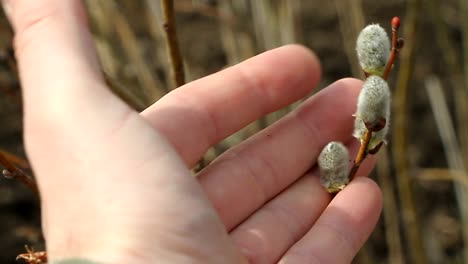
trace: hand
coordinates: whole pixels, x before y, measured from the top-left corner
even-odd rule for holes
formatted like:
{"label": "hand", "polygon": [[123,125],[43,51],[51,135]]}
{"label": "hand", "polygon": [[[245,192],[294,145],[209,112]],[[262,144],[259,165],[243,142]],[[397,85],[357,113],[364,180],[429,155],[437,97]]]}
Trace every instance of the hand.
{"label": "hand", "polygon": [[[320,68],[317,58],[303,47],[288,46],[267,52],[221,72],[186,85],[172,92],[139,115],[110,92],[104,85],[81,3],[76,0],[11,0],[3,2],[16,32],[15,45],[24,95],[25,131],[26,149],[35,172],[41,193],[43,225],[50,261],[72,257],[81,257],[104,263],[248,263],[349,263],[372,231],[381,211],[381,193],[375,183],[364,177],[358,177],[333,199],[319,184],[316,170],[311,170],[322,147],[331,140],[339,140],[347,143],[352,155],[356,153],[360,143],[351,137],[356,99],[362,82],[352,79],[338,81],[306,101],[301,107],[273,125],[225,153],[194,178],[189,171],[209,147],[260,117],[306,96],[319,80]],[[365,176],[373,165],[371,160],[362,167],[360,174]]]}

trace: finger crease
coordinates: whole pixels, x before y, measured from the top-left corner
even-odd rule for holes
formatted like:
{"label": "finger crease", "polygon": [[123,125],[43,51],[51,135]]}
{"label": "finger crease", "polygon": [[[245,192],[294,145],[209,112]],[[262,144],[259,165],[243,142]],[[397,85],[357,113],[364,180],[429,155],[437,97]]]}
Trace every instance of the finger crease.
{"label": "finger crease", "polygon": [[[269,89],[265,84],[264,78],[259,77],[256,75],[251,74],[252,70],[246,71],[247,67],[238,67],[237,70],[241,79],[240,83],[244,83],[247,84],[245,88],[248,92],[253,92],[257,95],[252,97],[261,99],[255,101],[255,106],[259,107],[262,116],[269,112],[269,106],[273,104],[272,96],[269,91],[275,89]],[[260,88],[264,90],[264,93],[260,92]]]}
{"label": "finger crease", "polygon": [[[195,109],[199,111],[198,115],[198,119],[196,123],[202,123],[200,129],[205,131],[205,133],[201,133],[203,137],[205,143],[203,145],[204,149],[199,151],[203,152],[207,150],[209,146],[217,142],[212,142],[212,138],[218,139],[220,134],[220,130],[216,119],[213,114],[208,110],[204,104],[200,104],[193,100],[193,99],[186,96],[185,97],[186,93],[180,93],[174,92],[172,95],[175,99],[181,101],[181,104],[187,106],[187,109]],[[200,138],[197,139],[200,140]]]}
{"label": "finger crease", "polygon": [[252,167],[251,163],[248,161],[251,161],[247,159],[242,155],[237,152],[238,151],[233,151],[232,155],[233,154],[235,158],[239,160],[239,164],[244,164],[246,165],[241,167],[245,168],[246,173],[247,171],[247,176],[252,184],[253,185],[246,185],[254,189],[252,193],[261,194],[259,195],[260,197],[258,203],[260,204],[256,207],[259,207],[261,203],[262,204],[263,204],[267,201],[268,197],[266,189],[264,188],[262,184],[256,176],[256,172]]}
{"label": "finger crease", "polygon": [[[303,116],[301,114],[300,110],[292,113],[292,117],[297,120],[300,125],[300,126],[304,131],[307,136],[306,138],[311,139],[311,145],[307,147],[312,150],[316,150],[319,149],[320,146],[319,146],[322,141],[322,135],[319,129],[315,123],[307,122]],[[315,160],[315,159],[318,154],[318,152],[317,151],[311,155],[310,154],[311,158]]]}
{"label": "finger crease", "polygon": [[288,237],[287,241],[294,242],[298,237],[298,231],[303,229],[304,224],[299,218],[296,213],[288,208],[278,204],[265,205],[265,210],[271,214],[276,221],[280,222],[280,225],[285,227],[287,231],[287,235]]}

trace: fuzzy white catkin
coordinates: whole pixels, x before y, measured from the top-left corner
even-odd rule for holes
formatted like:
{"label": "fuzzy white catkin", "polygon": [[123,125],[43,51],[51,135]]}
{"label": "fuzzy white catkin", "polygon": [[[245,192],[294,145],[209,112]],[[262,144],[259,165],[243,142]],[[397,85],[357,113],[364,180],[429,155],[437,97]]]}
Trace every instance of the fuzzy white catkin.
{"label": "fuzzy white catkin", "polygon": [[372,24],[365,27],[360,33],[358,37],[356,45],[356,49],[360,65],[364,71],[370,75],[374,75],[383,76],[384,71],[390,54],[390,40],[386,32],[382,27],[377,24]]}
{"label": "fuzzy white catkin", "polygon": [[318,163],[320,171],[320,181],[322,185],[326,188],[328,192],[335,193],[341,190],[348,184],[349,180],[348,176],[349,170],[349,154],[347,149],[342,143],[338,142],[329,142],[323,149],[320,154],[318,159]]}
{"label": "fuzzy white catkin", "polygon": [[390,121],[391,107],[391,96],[389,87],[386,81],[380,77],[372,75],[368,77],[364,83],[361,91],[358,97],[357,110],[355,114],[355,128],[353,134],[353,136],[362,141],[366,128],[365,123],[372,125],[378,124],[383,117],[386,122],[385,127],[380,131],[373,133],[368,149],[372,149],[382,141],[385,141],[386,134],[387,134]]}

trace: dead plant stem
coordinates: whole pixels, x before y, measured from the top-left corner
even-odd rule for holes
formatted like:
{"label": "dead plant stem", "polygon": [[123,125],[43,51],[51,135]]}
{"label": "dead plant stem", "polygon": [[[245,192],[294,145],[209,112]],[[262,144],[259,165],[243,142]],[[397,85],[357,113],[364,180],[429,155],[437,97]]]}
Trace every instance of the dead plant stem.
{"label": "dead plant stem", "polygon": [[185,84],[185,77],[183,61],[179,47],[176,30],[176,21],[174,9],[174,0],[162,0],[162,5],[164,20],[163,27],[166,34],[166,40],[170,63],[172,68],[172,74],[174,83],[177,88]]}

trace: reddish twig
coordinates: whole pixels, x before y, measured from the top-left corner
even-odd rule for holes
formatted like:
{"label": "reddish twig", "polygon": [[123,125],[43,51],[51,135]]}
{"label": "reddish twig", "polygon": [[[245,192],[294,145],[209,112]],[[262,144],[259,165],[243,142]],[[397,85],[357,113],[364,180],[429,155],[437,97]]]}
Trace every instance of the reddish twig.
{"label": "reddish twig", "polygon": [[15,166],[1,151],[0,153],[0,164],[5,168],[2,172],[2,173],[5,177],[6,178],[11,179],[15,179],[21,182],[31,189],[32,190],[36,192],[38,192],[38,188],[34,180],[24,172],[20,169]]}
{"label": "reddish twig", "polygon": [[0,152],[1,153],[12,163],[17,166],[24,169],[30,168],[28,161],[23,158],[2,149]]}
{"label": "reddish twig", "polygon": [[400,25],[400,21],[399,17],[394,17],[391,22],[392,26],[392,47],[390,55],[384,72],[383,79],[387,80],[390,72],[393,66],[396,56],[398,52],[401,47],[397,47],[399,46],[399,42],[397,34]]}
{"label": "reddish twig", "polygon": [[370,141],[372,137],[372,131],[368,129],[367,129],[363,137],[363,139],[361,143],[361,146],[357,154],[356,158],[354,162],[351,170],[349,174],[349,179],[352,180],[357,172],[360,166],[367,155],[367,149]]}

